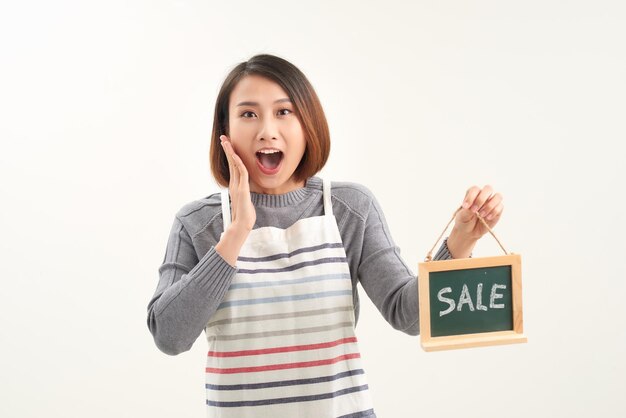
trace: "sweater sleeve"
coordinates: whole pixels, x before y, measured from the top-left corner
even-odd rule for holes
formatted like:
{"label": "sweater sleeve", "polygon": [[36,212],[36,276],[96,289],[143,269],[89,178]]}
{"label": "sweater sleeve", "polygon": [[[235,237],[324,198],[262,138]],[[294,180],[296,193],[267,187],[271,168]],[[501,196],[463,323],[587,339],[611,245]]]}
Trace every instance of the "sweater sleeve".
{"label": "sweater sleeve", "polygon": [[213,245],[199,261],[194,248],[191,238],[181,220],[176,215],[169,237],[163,262],[159,269],[159,280],[156,290],[147,307],[147,324],[157,346],[163,352],[169,355],[176,355],[190,349],[223,299],[237,269],[229,264],[215,250]]}
{"label": "sweater sleeve", "polygon": [[[395,243],[392,238],[382,210],[375,197],[371,195],[372,199],[366,220],[363,241],[363,246],[358,271],[359,280],[368,296],[381,313],[385,319],[392,327],[410,335],[419,335],[418,283],[417,277],[410,269],[400,255],[400,249]],[[435,255],[434,260],[451,259],[446,238]]]}

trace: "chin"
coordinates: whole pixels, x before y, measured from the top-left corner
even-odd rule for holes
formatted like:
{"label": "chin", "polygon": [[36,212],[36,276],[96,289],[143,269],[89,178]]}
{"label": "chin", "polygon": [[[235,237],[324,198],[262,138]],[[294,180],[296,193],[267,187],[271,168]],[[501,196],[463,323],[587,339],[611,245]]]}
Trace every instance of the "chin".
{"label": "chin", "polygon": [[[282,188],[286,186],[291,183],[290,177],[286,179],[282,179],[278,177],[271,178],[257,179],[256,178],[255,182],[258,188],[262,190]],[[281,195],[286,192],[280,192]],[[264,192],[260,193],[268,194]]]}

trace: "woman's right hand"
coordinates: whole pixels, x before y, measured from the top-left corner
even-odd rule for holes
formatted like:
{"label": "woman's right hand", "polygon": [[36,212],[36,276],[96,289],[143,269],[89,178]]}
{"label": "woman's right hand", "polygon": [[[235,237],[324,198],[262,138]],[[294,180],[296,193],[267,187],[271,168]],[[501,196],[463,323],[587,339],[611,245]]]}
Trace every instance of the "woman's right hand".
{"label": "woman's right hand", "polygon": [[220,140],[228,161],[230,175],[229,190],[231,200],[232,214],[232,226],[239,226],[247,231],[251,231],[256,221],[256,212],[251,200],[249,182],[248,172],[240,157],[235,152],[229,138],[225,135],[221,135]]}

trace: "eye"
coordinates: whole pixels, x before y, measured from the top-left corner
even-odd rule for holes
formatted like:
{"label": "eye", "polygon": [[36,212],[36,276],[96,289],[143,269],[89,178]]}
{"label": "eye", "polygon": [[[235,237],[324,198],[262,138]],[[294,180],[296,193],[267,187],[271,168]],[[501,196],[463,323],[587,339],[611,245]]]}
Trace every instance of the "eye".
{"label": "eye", "polygon": [[[288,114],[293,113],[292,110],[285,108],[284,108],[278,111],[279,116],[280,115],[283,116]],[[241,114],[242,117],[247,118],[254,117],[252,116],[246,116],[249,114],[254,115],[254,112],[250,111],[246,111]],[[289,113],[283,113],[281,112],[286,112],[285,111]]]}

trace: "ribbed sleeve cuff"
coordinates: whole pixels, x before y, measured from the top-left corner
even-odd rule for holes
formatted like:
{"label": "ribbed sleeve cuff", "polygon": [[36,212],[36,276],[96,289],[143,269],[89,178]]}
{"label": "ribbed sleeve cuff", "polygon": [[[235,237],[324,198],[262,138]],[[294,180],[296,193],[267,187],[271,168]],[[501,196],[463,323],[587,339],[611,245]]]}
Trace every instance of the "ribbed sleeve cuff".
{"label": "ribbed sleeve cuff", "polygon": [[196,284],[212,295],[220,296],[225,294],[238,268],[231,266],[215,249],[213,245],[205,255],[193,269],[188,274],[196,278]]}
{"label": "ribbed sleeve cuff", "polygon": [[[448,237],[446,237],[443,242],[441,246],[435,255],[433,259],[434,260],[444,260],[453,259],[452,255],[451,255],[449,250],[447,244]],[[472,257],[471,253],[468,258]]]}

